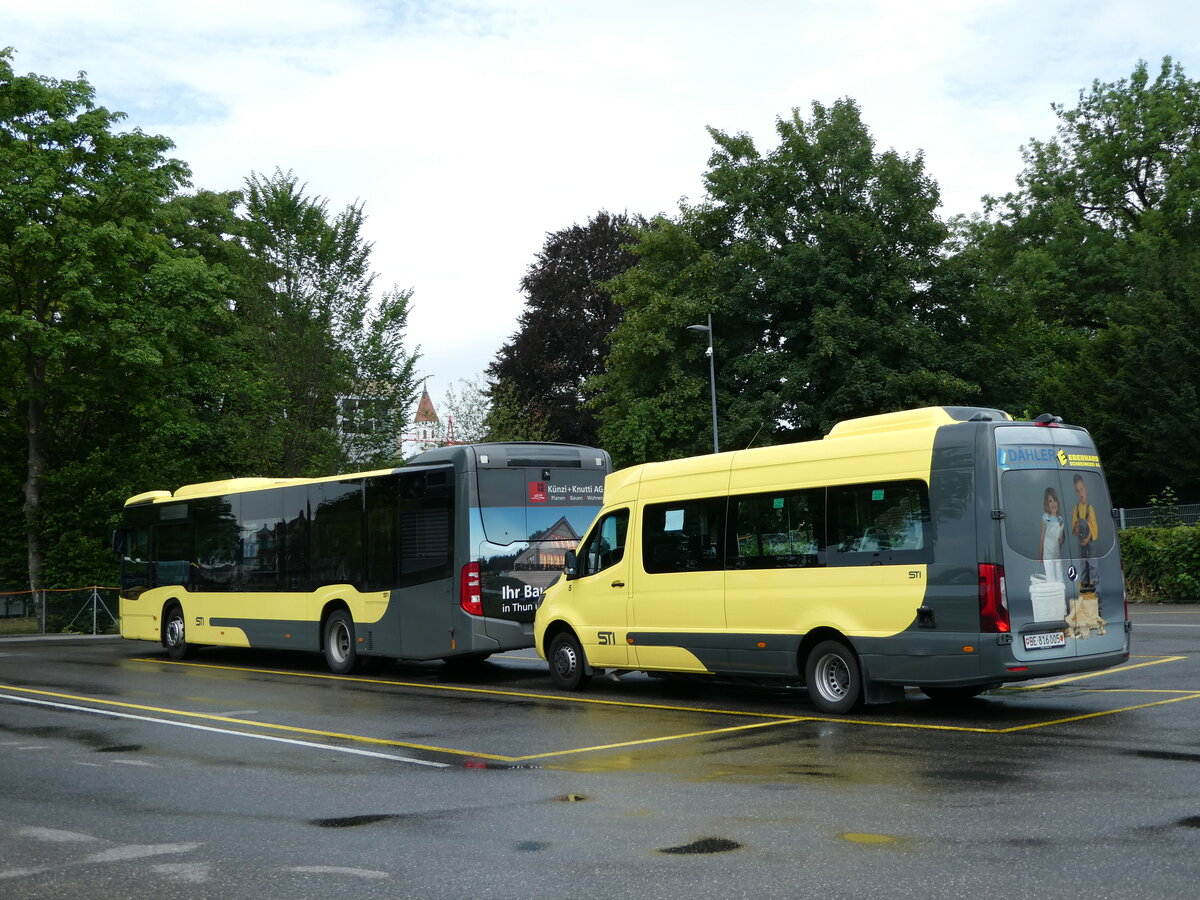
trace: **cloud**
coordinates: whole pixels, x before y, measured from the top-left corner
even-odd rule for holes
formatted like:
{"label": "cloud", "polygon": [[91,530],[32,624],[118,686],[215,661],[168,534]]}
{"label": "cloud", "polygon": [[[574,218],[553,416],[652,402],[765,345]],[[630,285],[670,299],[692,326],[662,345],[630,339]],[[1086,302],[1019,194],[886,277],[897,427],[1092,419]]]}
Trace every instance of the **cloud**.
{"label": "cloud", "polygon": [[238,188],[249,173],[290,169],[334,210],[361,200],[380,284],[414,288],[409,338],[423,347],[432,392],[482,371],[514,328],[522,303],[517,284],[549,233],[585,221],[597,212],[673,213],[681,196],[698,200],[711,143],[704,127],[751,134],[763,151],[773,146],[775,118],[843,97],[856,99],[879,148],[924,154],[927,172],[940,184],[945,214],[975,211],[982,195],[1009,191],[1021,167],[1020,144],[1054,134],[1053,101],[1070,104],[1093,81],[1127,77],[1137,60],[1173,54],[1195,78],[1200,67],[1200,10],[1189,2],[1041,0],[802,2],[795,0],[608,0],[604,4],[555,0],[414,0],[211,0],[205,4],[0,0],[6,42],[16,46],[18,70],[65,78],[85,69],[101,104],[129,113],[126,125],[172,137],[200,188]]}

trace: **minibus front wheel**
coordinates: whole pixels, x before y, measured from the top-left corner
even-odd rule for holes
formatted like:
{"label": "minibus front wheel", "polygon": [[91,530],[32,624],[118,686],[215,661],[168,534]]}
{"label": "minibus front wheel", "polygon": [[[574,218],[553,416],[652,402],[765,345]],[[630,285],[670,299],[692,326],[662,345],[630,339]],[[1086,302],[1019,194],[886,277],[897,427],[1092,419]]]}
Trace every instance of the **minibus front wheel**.
{"label": "minibus front wheel", "polygon": [[548,658],[551,677],[556,686],[565,690],[578,690],[587,684],[591,678],[583,648],[577,637],[572,631],[564,630],[554,636],[549,647]]}
{"label": "minibus front wheel", "polygon": [[864,694],[861,667],[854,651],[844,642],[837,640],[826,640],[817,644],[808,655],[806,663],[806,685],[811,700],[819,710],[829,713],[849,713],[863,704]]}

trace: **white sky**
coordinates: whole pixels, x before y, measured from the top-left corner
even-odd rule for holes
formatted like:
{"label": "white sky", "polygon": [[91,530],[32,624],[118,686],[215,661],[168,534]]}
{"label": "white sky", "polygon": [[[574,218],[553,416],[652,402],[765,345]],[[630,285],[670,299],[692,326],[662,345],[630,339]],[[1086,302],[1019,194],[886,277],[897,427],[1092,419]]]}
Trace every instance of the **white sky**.
{"label": "white sky", "polygon": [[291,171],[335,211],[362,200],[379,288],[414,288],[408,345],[420,345],[434,401],[461,378],[476,378],[515,329],[523,301],[517,285],[549,233],[583,222],[600,211],[673,215],[682,197],[698,201],[711,143],[704,126],[753,134],[760,151],[775,146],[775,118],[847,96],[857,101],[878,148],[925,154],[927,171],[940,185],[945,215],[977,211],[981,195],[1008,192],[1021,168],[1020,145],[1053,136],[1052,101],[1074,105],[1082,88],[1128,76],[1139,58],[1156,67],[1168,53],[1200,80],[1200,4],[1187,0],[653,0],[0,0],[0,44],[16,48],[15,70],[64,79],[85,71],[101,105],[128,113],[124,126],[170,137],[198,189],[238,189],[251,172]]}

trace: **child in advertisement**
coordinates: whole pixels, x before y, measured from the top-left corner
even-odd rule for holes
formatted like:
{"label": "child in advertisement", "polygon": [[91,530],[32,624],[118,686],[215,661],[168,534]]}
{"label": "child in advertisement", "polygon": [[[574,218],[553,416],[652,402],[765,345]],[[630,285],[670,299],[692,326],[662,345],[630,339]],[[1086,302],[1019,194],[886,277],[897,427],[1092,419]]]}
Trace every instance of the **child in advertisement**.
{"label": "child in advertisement", "polygon": [[1042,520],[1041,547],[1041,558],[1047,582],[1056,583],[1063,583],[1062,571],[1061,547],[1065,540],[1064,518],[1060,513],[1061,508],[1056,491],[1051,487],[1047,487],[1044,492]]}
{"label": "child in advertisement", "polygon": [[1078,544],[1082,564],[1079,581],[1079,595],[1072,603],[1066,620],[1072,636],[1082,639],[1089,638],[1093,632],[1104,636],[1106,620],[1101,617],[1098,590],[1098,572],[1091,559],[1092,544],[1099,538],[1098,523],[1095,508],[1088,501],[1088,490],[1086,482],[1082,475],[1076,473],[1073,477],[1073,484],[1078,502],[1072,509],[1071,532]]}

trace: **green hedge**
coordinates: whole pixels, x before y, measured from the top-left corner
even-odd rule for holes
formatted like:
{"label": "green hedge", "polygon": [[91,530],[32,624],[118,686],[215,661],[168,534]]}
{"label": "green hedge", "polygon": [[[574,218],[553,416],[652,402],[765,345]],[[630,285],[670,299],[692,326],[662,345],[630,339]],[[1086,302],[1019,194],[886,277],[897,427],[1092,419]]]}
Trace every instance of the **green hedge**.
{"label": "green hedge", "polygon": [[1200,603],[1200,526],[1180,526],[1167,528],[1154,527],[1125,529],[1119,533],[1127,594],[1130,602],[1153,603]]}

